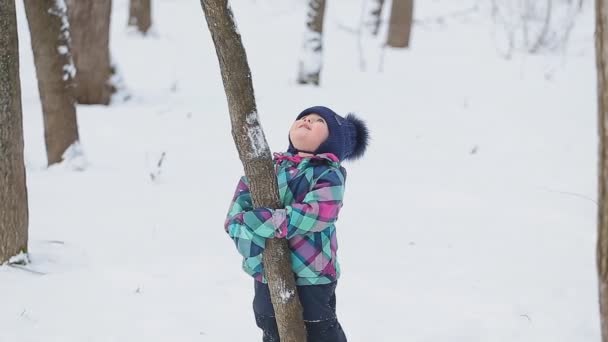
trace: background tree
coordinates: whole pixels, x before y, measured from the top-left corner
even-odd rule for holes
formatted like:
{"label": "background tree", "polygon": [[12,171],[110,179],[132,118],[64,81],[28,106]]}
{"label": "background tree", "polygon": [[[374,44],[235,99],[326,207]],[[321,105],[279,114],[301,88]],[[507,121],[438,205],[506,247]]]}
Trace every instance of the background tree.
{"label": "background tree", "polygon": [[370,31],[372,35],[377,36],[379,32],[382,21],[382,13],[384,6],[385,0],[371,0],[372,3],[369,14],[370,21],[367,26],[368,26]]}
{"label": "background tree", "polygon": [[130,0],[130,6],[128,26],[132,26],[137,27],[138,31],[145,35],[148,31],[151,26],[151,0]]}
{"label": "background tree", "polygon": [[[226,0],[201,0],[202,7],[215,45],[228,104],[232,128],[232,134],[247,177],[250,183],[250,189],[254,207],[281,208],[277,182],[271,158],[271,154],[258,118],[251,76],[246,54],[231,11]],[[269,287],[281,341],[286,342],[306,342],[306,333],[290,258],[291,254],[286,239],[269,239],[266,243],[263,258],[265,273]]]}
{"label": "background tree", "polygon": [[495,40],[502,54],[509,58],[516,50],[531,54],[556,51],[565,47],[569,39],[571,31],[582,8],[583,0],[492,0],[491,9],[494,25]]}
{"label": "background tree", "polygon": [[29,27],[36,71],[45,127],[45,139],[48,164],[62,162],[64,153],[68,148],[78,142],[78,132],[75,103],[73,94],[75,86],[74,81],[75,70],[71,54],[70,34],[66,6],[64,0],[24,0],[26,14]]}
{"label": "background tree", "polygon": [[27,250],[28,230],[28,209],[23,148],[22,110],[19,71],[19,55],[16,17],[14,0],[2,0],[0,4],[0,264],[9,261],[11,257]]}
{"label": "background tree", "polygon": [[391,47],[400,48],[405,48],[409,47],[411,31],[412,29],[413,18],[414,0],[393,0],[392,3],[389,22],[387,45]]}
{"label": "background tree", "polygon": [[76,100],[82,104],[109,104],[114,88],[109,81],[112,74],[109,47],[109,35],[112,0],[104,0],[87,1],[81,0],[68,0],[68,13],[72,36],[72,53],[77,70],[76,79]]}
{"label": "background tree", "polygon": [[320,75],[322,67],[322,46],[323,26],[325,11],[325,0],[309,0],[305,32],[304,32],[302,49],[299,64],[299,69],[297,81],[300,84],[308,84],[319,85],[320,81]]}
{"label": "background tree", "polygon": [[596,0],[596,26],[595,41],[596,49],[598,113],[599,143],[600,141],[598,192],[599,203],[598,224],[597,260],[600,306],[600,314],[602,341],[608,342],[608,200],[607,196],[608,180],[608,131],[606,128],[608,124],[608,0]]}

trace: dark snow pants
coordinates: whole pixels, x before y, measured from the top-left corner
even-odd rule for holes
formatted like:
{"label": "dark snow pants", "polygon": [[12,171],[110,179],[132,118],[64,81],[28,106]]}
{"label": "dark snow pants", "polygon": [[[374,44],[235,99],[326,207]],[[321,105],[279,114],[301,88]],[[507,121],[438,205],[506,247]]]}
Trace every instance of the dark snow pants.
{"label": "dark snow pants", "polygon": [[[346,342],[347,340],[341,326],[336,317],[336,298],[335,294],[336,282],[324,285],[297,286],[298,292],[303,309],[303,315],[307,332],[307,342]],[[253,303],[253,307],[257,326],[263,330],[263,342],[280,342],[279,337],[274,310],[271,303],[268,285],[255,281],[255,295]]]}

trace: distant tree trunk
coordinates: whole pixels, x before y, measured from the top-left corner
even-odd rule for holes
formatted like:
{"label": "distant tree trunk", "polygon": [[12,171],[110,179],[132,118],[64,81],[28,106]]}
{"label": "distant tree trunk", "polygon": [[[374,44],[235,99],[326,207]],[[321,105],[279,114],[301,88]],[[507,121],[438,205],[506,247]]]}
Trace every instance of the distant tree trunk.
{"label": "distant tree trunk", "polygon": [[370,13],[370,21],[369,26],[373,35],[376,36],[378,35],[380,27],[382,20],[382,13],[385,1],[386,0],[371,0],[373,4]]}
{"label": "distant tree trunk", "polygon": [[[272,163],[271,154],[258,118],[251,76],[245,51],[234,21],[232,12],[226,0],[200,0],[215,45],[228,104],[232,127],[232,134],[241,160],[244,166],[245,174],[249,180],[254,207],[281,208],[276,177]],[[267,277],[279,332],[282,342],[306,342],[306,333],[290,258],[291,254],[286,239],[268,239],[263,254],[265,273]]]}
{"label": "distant tree trunk", "polygon": [[151,26],[151,0],[130,0],[129,22],[128,23],[129,26],[136,26],[142,34],[146,34]]}
{"label": "distant tree trunk", "polygon": [[600,144],[599,163],[598,196],[599,200],[597,254],[597,262],[599,289],[599,295],[601,330],[603,342],[608,342],[608,200],[607,196],[608,184],[608,131],[606,128],[608,124],[608,0],[596,0],[596,30],[595,35],[597,78],[598,110],[598,118],[599,140]]}
{"label": "distant tree trunk", "polygon": [[64,153],[69,147],[78,142],[78,133],[75,102],[73,94],[75,69],[71,54],[70,34],[66,6],[64,0],[24,0],[26,15],[30,30],[32,45],[45,126],[45,137],[48,165],[62,162]]}
{"label": "distant tree trunk", "polygon": [[109,48],[109,35],[112,0],[68,0],[68,13],[72,36],[72,52],[77,69],[76,78],[76,100],[82,104],[109,104],[111,96],[114,90],[109,81],[112,73]]}
{"label": "distant tree trunk", "polygon": [[322,67],[322,54],[323,46],[322,42],[323,28],[326,0],[309,0],[309,5],[306,24],[306,28],[304,33],[303,42],[299,65],[298,84],[310,84],[319,85],[320,81],[320,75]]}
{"label": "distant tree trunk", "polygon": [[27,252],[28,230],[28,209],[23,147],[22,110],[19,71],[19,54],[15,4],[14,0],[1,0],[0,5],[0,265],[21,252]]}
{"label": "distant tree trunk", "polygon": [[389,29],[387,43],[388,46],[398,48],[405,48],[409,46],[411,31],[413,20],[413,16],[414,0],[393,0],[392,5],[389,22]]}

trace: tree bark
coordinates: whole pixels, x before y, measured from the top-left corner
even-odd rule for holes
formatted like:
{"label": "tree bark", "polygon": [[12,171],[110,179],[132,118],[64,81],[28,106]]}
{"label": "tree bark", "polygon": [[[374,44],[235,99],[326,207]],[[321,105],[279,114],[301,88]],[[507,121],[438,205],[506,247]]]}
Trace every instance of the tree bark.
{"label": "tree bark", "polygon": [[389,29],[387,43],[388,46],[398,48],[405,48],[409,47],[411,31],[413,20],[413,16],[414,0],[393,0],[392,3],[389,24]]}
{"label": "tree bark", "polygon": [[23,252],[27,252],[28,230],[28,211],[25,168],[24,164],[23,145],[22,110],[19,71],[19,54],[15,4],[14,0],[2,0],[0,4],[0,264],[9,261],[11,257]]}
{"label": "tree bark", "polygon": [[[277,182],[271,159],[271,154],[258,118],[251,76],[246,54],[230,8],[226,0],[200,0],[215,45],[228,104],[231,121],[232,133],[240,158],[244,166],[245,174],[248,178],[254,207],[281,208]],[[282,342],[306,342],[306,332],[302,316],[302,310],[297,293],[294,274],[291,267],[289,246],[286,239],[268,239],[263,253],[265,274],[268,281],[280,337]]]}
{"label": "tree bark", "polygon": [[45,127],[45,137],[48,165],[62,162],[64,153],[69,147],[78,142],[78,133],[74,93],[74,83],[75,69],[71,54],[70,34],[66,6],[64,0],[24,0],[26,15],[30,30],[31,40]]}
{"label": "tree bark", "polygon": [[595,34],[597,79],[598,109],[599,157],[599,165],[598,194],[599,201],[598,220],[597,261],[601,330],[603,342],[608,342],[608,198],[606,198],[608,185],[608,0],[596,0],[596,30]]}
{"label": "tree bark", "polygon": [[151,0],[130,0],[130,6],[128,26],[135,26],[141,33],[145,35],[148,31],[151,26]]}
{"label": "tree bark", "polygon": [[72,36],[72,53],[77,68],[76,79],[76,100],[82,104],[109,104],[114,89],[109,81],[112,73],[109,48],[109,35],[112,0],[68,0],[68,13]]}
{"label": "tree bark", "polygon": [[323,46],[322,42],[325,8],[326,0],[309,0],[309,4],[306,24],[306,28],[304,33],[301,57],[299,63],[298,84],[308,84],[319,85],[320,81],[320,75],[322,67],[322,56]]}

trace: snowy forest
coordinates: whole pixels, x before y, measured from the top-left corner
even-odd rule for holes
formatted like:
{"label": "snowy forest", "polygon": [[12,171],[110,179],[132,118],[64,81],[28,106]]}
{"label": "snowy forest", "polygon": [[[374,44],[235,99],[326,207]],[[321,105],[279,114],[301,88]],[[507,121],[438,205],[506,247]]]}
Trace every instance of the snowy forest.
{"label": "snowy forest", "polygon": [[487,342],[608,342],[608,0],[0,0],[0,342],[232,341],[334,342],[418,341]]}

